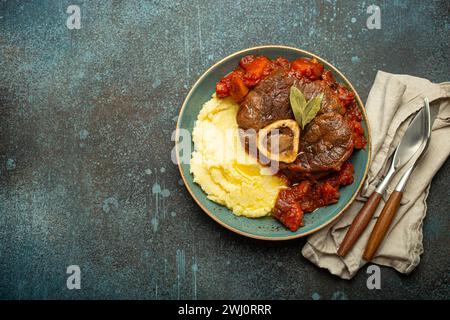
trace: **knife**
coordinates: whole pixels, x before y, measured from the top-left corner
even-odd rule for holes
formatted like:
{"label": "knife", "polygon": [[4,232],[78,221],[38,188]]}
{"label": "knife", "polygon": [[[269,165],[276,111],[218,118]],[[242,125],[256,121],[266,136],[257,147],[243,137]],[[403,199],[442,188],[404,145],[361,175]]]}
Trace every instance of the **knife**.
{"label": "knife", "polygon": [[[389,169],[386,175],[382,181],[371,195],[359,212],[353,221],[342,242],[337,252],[340,257],[345,257],[364,231],[372,218],[385,191],[394,174],[409,161],[420,148],[422,140],[422,130],[424,113],[426,113],[426,107],[428,104],[428,100],[425,100],[425,106],[418,112],[410,123],[405,133],[396,149]],[[428,114],[429,112],[429,105],[428,107]]]}
{"label": "knife", "polygon": [[386,235],[400,205],[400,202],[403,195],[403,191],[410,176],[420,158],[425,154],[428,147],[431,134],[431,127],[429,103],[427,98],[425,98],[425,106],[421,111],[419,115],[422,121],[421,124],[422,135],[420,141],[420,145],[416,153],[417,157],[415,159],[402,176],[395,189],[390,196],[378,218],[374,228],[370,236],[363,255],[363,259],[370,262]]}

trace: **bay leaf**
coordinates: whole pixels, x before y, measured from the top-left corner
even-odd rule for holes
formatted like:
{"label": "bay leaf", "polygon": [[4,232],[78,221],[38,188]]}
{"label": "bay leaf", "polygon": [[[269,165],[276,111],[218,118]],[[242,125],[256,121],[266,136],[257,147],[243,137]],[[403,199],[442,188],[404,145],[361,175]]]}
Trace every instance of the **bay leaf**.
{"label": "bay leaf", "polygon": [[302,121],[305,116],[304,112],[307,104],[306,100],[303,94],[299,89],[294,86],[292,86],[290,90],[290,102],[293,113],[296,120],[300,127],[301,125],[302,127]]}
{"label": "bay leaf", "polygon": [[310,122],[314,119],[319,111],[320,111],[321,105],[323,98],[323,93],[322,93],[318,95],[309,100],[305,107],[303,111],[302,122],[301,121],[302,129]]}

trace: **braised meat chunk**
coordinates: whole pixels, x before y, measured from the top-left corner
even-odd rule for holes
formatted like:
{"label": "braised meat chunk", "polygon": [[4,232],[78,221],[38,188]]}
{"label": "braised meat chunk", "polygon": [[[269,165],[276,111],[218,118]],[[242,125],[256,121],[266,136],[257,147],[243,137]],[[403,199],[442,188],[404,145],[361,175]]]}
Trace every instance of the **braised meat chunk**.
{"label": "braised meat chunk", "polygon": [[305,128],[300,144],[299,154],[295,162],[287,167],[291,170],[308,173],[315,173],[331,171],[339,171],[342,165],[351,155],[353,150],[352,129],[346,119],[338,113],[331,112],[319,115]]}
{"label": "braised meat chunk", "polygon": [[253,129],[258,130],[278,120],[289,119],[293,119],[293,115],[289,100],[290,89],[293,83],[293,78],[286,76],[286,70],[282,68],[278,68],[262,81],[251,91],[247,95],[241,103],[237,116],[237,122],[240,128],[247,129]]}

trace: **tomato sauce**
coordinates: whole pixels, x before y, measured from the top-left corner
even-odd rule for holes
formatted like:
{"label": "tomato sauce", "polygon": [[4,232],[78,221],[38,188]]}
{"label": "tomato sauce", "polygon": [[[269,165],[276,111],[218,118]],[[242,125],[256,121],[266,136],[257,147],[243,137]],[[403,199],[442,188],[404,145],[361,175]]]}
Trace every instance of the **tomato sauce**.
{"label": "tomato sauce", "polygon": [[253,88],[263,79],[268,76],[275,67],[280,66],[289,69],[290,65],[288,60],[280,57],[272,61],[264,56],[260,56],[248,55],[240,59],[239,65],[236,69],[221,79],[216,85],[216,95],[220,98],[225,98],[231,96],[235,101],[240,102],[245,97],[249,90]]}
{"label": "tomato sauce", "polygon": [[318,181],[304,180],[297,184],[286,189],[280,191],[277,201],[274,208],[274,216],[282,222],[287,227],[292,231],[296,231],[300,227],[304,225],[302,221],[304,213],[312,212],[318,208],[332,204],[337,202],[340,196],[339,187],[342,186],[352,184],[354,180],[354,166],[349,162],[345,162],[340,171],[333,174],[325,179]]}

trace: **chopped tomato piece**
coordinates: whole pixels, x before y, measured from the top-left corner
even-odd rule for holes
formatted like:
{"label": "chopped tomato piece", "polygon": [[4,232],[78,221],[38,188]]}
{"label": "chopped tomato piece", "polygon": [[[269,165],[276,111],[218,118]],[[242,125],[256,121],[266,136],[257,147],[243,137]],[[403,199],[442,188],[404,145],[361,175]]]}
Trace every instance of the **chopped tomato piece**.
{"label": "chopped tomato piece", "polygon": [[362,116],[357,104],[354,100],[347,108],[347,111],[345,115],[349,121],[351,126],[353,130],[353,136],[354,148],[359,149],[363,149],[367,143],[367,141],[364,135],[364,129],[361,124]]}
{"label": "chopped tomato piece", "polygon": [[236,102],[240,102],[247,94],[249,90],[245,85],[243,81],[241,76],[237,73],[236,73],[232,76],[231,80],[230,95]]}
{"label": "chopped tomato piece", "polygon": [[335,180],[331,179],[320,182],[315,183],[311,189],[311,192],[310,192],[299,199],[300,206],[304,212],[313,212],[315,209],[337,202],[340,194],[338,189],[340,185],[335,185]]}
{"label": "chopped tomato piece", "polygon": [[303,221],[303,212],[299,204],[300,203],[292,203],[287,210],[282,211],[280,210],[275,210],[274,216],[277,219],[293,232],[297,231],[302,225],[303,227],[302,219]]}
{"label": "chopped tomato piece", "polygon": [[322,73],[322,79],[330,85],[334,85],[335,84],[335,80],[333,75],[331,71],[329,70],[327,70]]}
{"label": "chopped tomato piece", "polygon": [[255,56],[253,55],[249,55],[242,57],[239,63],[242,68],[245,69],[255,60]]}
{"label": "chopped tomato piece", "polygon": [[233,73],[230,73],[219,81],[216,85],[216,95],[220,98],[225,98],[229,96],[230,95],[231,83],[231,79],[233,75]]}
{"label": "chopped tomato piece", "polygon": [[340,172],[339,170],[338,179],[339,186],[340,185],[349,185],[353,183],[354,181],[354,168],[353,164],[348,161],[342,165]]}
{"label": "chopped tomato piece", "polygon": [[298,58],[292,62],[291,69],[298,72],[305,77],[309,78],[311,80],[316,80],[320,78],[323,72],[324,68],[324,66],[318,62],[315,58],[311,59],[305,58]]}
{"label": "chopped tomato piece", "polygon": [[360,149],[364,148],[367,142],[364,135],[364,130],[362,127],[361,123],[357,121],[353,121],[353,134],[354,146],[356,149]]}
{"label": "chopped tomato piece", "polygon": [[346,117],[351,120],[354,121],[360,122],[362,120],[362,116],[360,111],[356,103],[354,101],[353,104],[352,104],[347,108]]}
{"label": "chopped tomato piece", "polygon": [[292,231],[295,231],[304,224],[302,222],[303,216],[303,210],[299,201],[303,196],[310,192],[311,187],[311,183],[308,181],[303,181],[299,184],[291,187],[280,191],[274,209],[274,217],[281,222]]}
{"label": "chopped tomato piece", "polygon": [[340,100],[344,105],[346,107],[348,106],[354,101],[355,95],[353,92],[342,86],[338,86],[338,90],[337,88],[339,98]]}
{"label": "chopped tomato piece", "polygon": [[322,205],[320,206],[324,206],[332,203],[336,203],[337,202],[339,198],[340,193],[339,195],[338,187],[334,187],[330,182],[326,181],[323,183],[318,185],[318,189],[317,192]]}
{"label": "chopped tomato piece", "polygon": [[334,187],[337,188],[342,185],[349,185],[353,183],[354,179],[354,168],[352,163],[348,161],[346,161],[341,167],[341,169],[337,172],[333,174],[325,180],[328,182]]}
{"label": "chopped tomato piece", "polygon": [[[233,90],[235,91],[233,93],[239,100],[248,93],[248,89],[255,87],[264,77],[268,76],[273,69],[278,65],[288,68],[290,64],[288,60],[283,58],[279,58],[273,62],[264,56],[247,55],[240,59],[239,66],[234,71],[223,78],[216,84],[216,93],[219,98],[225,98],[231,95]],[[232,90],[232,79],[237,73],[240,77],[244,86],[236,79],[233,85],[235,87]]]}
{"label": "chopped tomato piece", "polygon": [[262,78],[270,73],[271,69],[271,64],[270,60],[266,57],[262,56],[254,57],[251,62],[242,64],[245,71],[243,80],[245,85],[250,88],[256,86]]}

